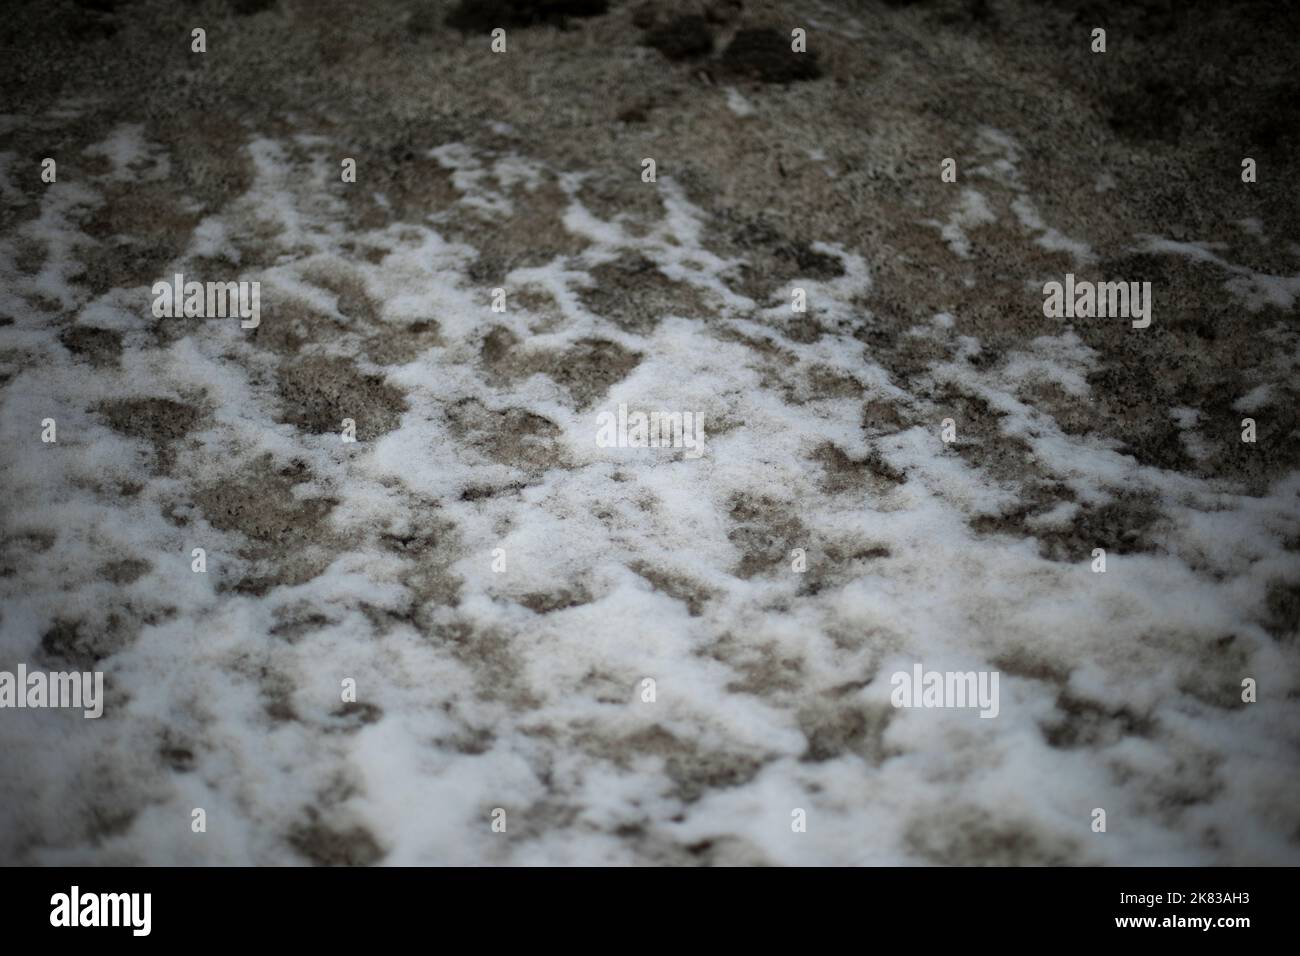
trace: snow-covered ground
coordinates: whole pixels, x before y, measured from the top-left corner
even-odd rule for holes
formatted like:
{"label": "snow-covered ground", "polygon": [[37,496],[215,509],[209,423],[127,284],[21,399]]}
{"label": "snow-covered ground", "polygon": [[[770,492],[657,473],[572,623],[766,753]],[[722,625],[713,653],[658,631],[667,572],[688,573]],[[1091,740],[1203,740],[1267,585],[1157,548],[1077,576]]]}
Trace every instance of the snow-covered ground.
{"label": "snow-covered ground", "polygon": [[[1158,189],[1164,144],[1127,142],[1082,106],[1047,131],[996,106],[950,117],[915,80],[928,55],[987,71],[1022,55],[972,27],[936,33],[932,12],[747,5],[710,20],[718,50],[739,26],[804,24],[824,75],[792,84],[697,72],[638,44],[632,11],[514,32],[503,60],[440,25],[392,38],[405,16],[371,14],[367,46],[291,3],[242,18],[213,15],[206,62],[170,51],[142,102],[201,103],[183,120],[82,82],[0,116],[0,509],[0,669],[103,670],[109,694],[100,720],[60,710],[0,710],[0,861],[25,863],[768,864],[1024,863],[1171,864],[1299,863],[1300,471],[1295,453],[1300,269],[1293,204],[1222,197],[1211,228],[1181,207],[1171,222],[1133,198]],[[1069,273],[1154,282],[1153,323],[1044,317],[1042,286]],[[1000,674],[998,714],[890,706],[890,674],[923,667]],[[197,281],[259,281],[261,319],[153,317],[151,286],[178,273]],[[620,408],[702,415],[705,453],[598,445],[598,418]],[[315,57],[357,88],[337,99],[284,78]],[[1045,155],[1074,124],[1105,140],[1090,165]],[[444,43],[426,98],[388,88]],[[40,183],[40,158],[58,158],[58,182]],[[602,93],[619,68],[646,79]],[[939,182],[944,156],[957,158],[959,182]],[[157,30],[190,26],[151,7]],[[1242,188],[1232,154],[1223,195]],[[642,158],[656,158],[657,182],[641,181]],[[1246,416],[1259,423],[1254,445],[1239,438]]]}

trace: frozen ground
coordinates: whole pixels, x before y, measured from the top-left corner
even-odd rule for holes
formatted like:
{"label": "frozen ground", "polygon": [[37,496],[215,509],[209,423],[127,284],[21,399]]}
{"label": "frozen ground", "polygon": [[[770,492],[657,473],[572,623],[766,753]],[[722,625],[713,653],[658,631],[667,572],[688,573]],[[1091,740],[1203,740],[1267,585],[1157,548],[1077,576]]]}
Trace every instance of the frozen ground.
{"label": "frozen ground", "polygon": [[[1000,863],[1173,864],[1300,863],[1300,492],[1298,163],[1300,87],[1288,67],[1298,16],[1273,4],[879,3],[613,5],[597,17],[507,17],[508,53],[488,52],[491,17],[439,3],[48,3],[6,14],[0,121],[0,670],[98,668],[108,676],[106,716],[88,721],[65,711],[0,710],[0,861],[21,863],[756,864]],[[891,708],[888,675],[919,660],[928,669],[1000,671],[1000,714]],[[1065,275],[1153,282],[1154,321],[1044,318],[1041,285]],[[262,323],[152,317],[150,286],[178,272],[202,281],[260,280]],[[703,413],[706,454],[596,447],[596,415],[619,406]],[[794,26],[807,28],[813,68],[783,52]],[[1109,29],[1107,54],[1087,51],[1095,25]],[[1259,161],[1259,183],[1240,182],[1242,156]],[[206,28],[208,53],[189,53],[191,28]],[[808,313],[790,313],[792,288],[808,291]],[[58,183],[39,182],[45,156],[57,158]],[[939,160],[952,156],[959,182],[940,182]],[[342,158],[357,159],[357,183],[339,181]],[[1241,702],[1242,678],[1258,680],[1258,703]],[[657,160],[658,183],[640,181],[642,158]],[[1244,416],[1257,420],[1258,442],[1239,440]],[[508,312],[491,311],[492,288],[508,290]],[[340,441],[341,419],[356,420],[358,443]],[[40,442],[44,418],[57,420],[57,444]]]}

